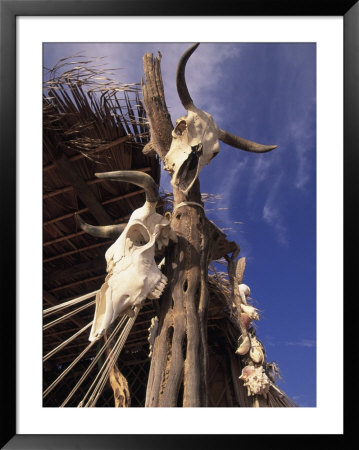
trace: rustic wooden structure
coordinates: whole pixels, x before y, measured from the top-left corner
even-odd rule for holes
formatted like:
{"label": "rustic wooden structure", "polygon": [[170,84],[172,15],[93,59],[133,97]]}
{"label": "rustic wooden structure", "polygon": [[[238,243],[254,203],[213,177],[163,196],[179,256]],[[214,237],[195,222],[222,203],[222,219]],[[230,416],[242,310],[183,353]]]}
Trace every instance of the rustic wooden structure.
{"label": "rustic wooden structure", "polygon": [[[93,81],[91,64],[80,60],[76,70],[70,68],[59,76],[55,67],[47,84],[44,103],[44,309],[99,289],[105,277],[104,251],[113,241],[94,238],[79,229],[74,218],[75,211],[90,223],[103,225],[125,222],[133,211],[144,203],[144,191],[129,184],[108,182],[93,177],[93,173],[124,169],[141,170],[151,175],[158,185],[160,174],[159,159],[164,157],[170,146],[173,126],[166,106],[160,71],[160,60],[147,53],[144,57],[145,84],[143,88],[143,106],[138,87],[115,84],[108,79],[102,85]],[[230,280],[214,269],[208,272],[209,262],[225,257],[237,256],[238,245],[227,241],[225,235],[205,217],[198,179],[186,197],[178,188],[173,191],[173,204],[168,204],[165,195],[158,211],[171,210],[171,224],[178,236],[178,244],[167,247],[164,272],[171,282],[160,301],[146,301],[137,317],[115,366],[110,373],[109,382],[95,406],[130,406],[296,406],[274,383],[264,401],[248,397],[240,376],[244,363],[235,351],[242,326],[229,307],[233,292]],[[84,309],[44,330],[44,356],[92,321],[94,306]],[[44,362],[44,391],[69,366],[88,344],[88,330]],[[44,399],[44,406],[59,406],[97,355],[100,346],[96,343]],[[66,406],[77,406],[96,375],[96,369],[101,367],[101,357],[89,376],[78,388]],[[159,330],[149,359],[148,331],[152,318],[157,315],[159,319]],[[131,399],[116,390],[116,385],[126,393],[126,379]],[[63,316],[62,309],[54,318]],[[94,305],[92,300],[84,305]]]}

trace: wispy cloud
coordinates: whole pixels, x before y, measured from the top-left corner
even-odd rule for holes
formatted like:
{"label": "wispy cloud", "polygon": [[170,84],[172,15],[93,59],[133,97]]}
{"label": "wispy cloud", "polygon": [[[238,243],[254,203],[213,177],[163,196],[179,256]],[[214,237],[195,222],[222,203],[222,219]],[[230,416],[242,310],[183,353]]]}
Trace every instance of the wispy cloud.
{"label": "wispy cloud", "polygon": [[278,208],[276,206],[270,205],[269,206],[268,202],[264,205],[263,212],[263,218],[269,225],[273,227],[276,233],[276,236],[279,243],[285,246],[289,245],[287,234],[287,229],[284,224],[283,220]]}
{"label": "wispy cloud", "polygon": [[282,342],[286,345],[291,346],[305,347],[309,348],[313,348],[317,345],[316,344],[315,340],[307,339],[302,339],[298,341],[290,341]]}
{"label": "wispy cloud", "polygon": [[296,347],[311,348],[315,348],[316,346],[316,341],[313,339],[302,338],[298,340],[279,340],[274,336],[266,334],[265,338],[266,346],[270,346],[274,347],[278,345],[283,345]]}
{"label": "wispy cloud", "polygon": [[229,239],[240,243],[242,251],[249,257],[251,252],[251,246],[244,233],[245,226],[243,220],[241,204],[245,203],[247,187],[245,183],[245,175],[248,165],[248,160],[239,158],[236,152],[228,152],[228,150],[222,150],[210,165],[205,167],[201,176],[201,185],[202,191],[218,195],[218,198],[214,204],[206,205],[207,216],[212,220],[222,229]]}
{"label": "wispy cloud", "polygon": [[257,157],[253,159],[248,169],[249,170],[250,182],[248,186],[248,194],[246,198],[247,207],[254,204],[253,203],[257,197],[264,198],[272,203],[276,203],[276,198],[280,190],[280,185],[283,181],[283,177],[279,171],[280,164],[279,163],[278,152],[275,150],[266,155],[256,155]]}
{"label": "wispy cloud", "polygon": [[298,47],[297,58],[293,58],[290,52],[290,46],[283,55],[290,66],[294,69],[291,87],[296,93],[295,101],[287,102],[287,129],[289,134],[289,138],[294,147],[297,163],[297,167],[296,174],[293,180],[294,187],[303,192],[307,192],[310,185],[310,181],[313,176],[313,161],[315,161],[316,111],[316,77],[315,68],[313,71],[313,64],[315,64],[315,46],[306,47],[306,45]]}
{"label": "wispy cloud", "polygon": [[313,170],[312,164],[313,158],[309,153],[315,151],[315,133],[314,122],[315,104],[313,100],[312,105],[308,105],[307,111],[288,128],[291,135],[295,150],[297,161],[297,169],[296,176],[294,180],[294,185],[298,190],[306,191],[309,182],[313,174],[312,170]]}
{"label": "wispy cloud", "polygon": [[[225,73],[225,67],[227,62],[239,57],[240,53],[240,49],[237,45],[225,44],[201,44],[196,50],[189,60],[186,67],[186,81],[191,96],[196,106],[208,112],[217,120],[225,114],[226,110],[226,105],[219,102],[216,93],[219,85],[223,84],[223,77]],[[177,93],[175,81],[177,64],[181,56],[190,45],[189,43],[173,44],[160,44],[148,44],[146,51],[154,53],[156,56],[158,49],[163,55],[161,62],[161,70],[163,78],[166,95],[166,101],[173,123],[178,118],[186,114],[186,112],[181,104]]]}
{"label": "wispy cloud", "polygon": [[226,67],[232,60],[240,58],[240,47],[236,45],[226,44],[210,44],[212,45],[201,44],[187,65],[186,72],[186,78],[189,90],[196,106],[209,112],[217,121],[227,113],[226,104],[219,101],[219,97],[216,93],[219,86],[224,84],[224,78]]}
{"label": "wispy cloud", "polygon": [[216,217],[227,226],[232,225],[234,220],[232,216],[232,212],[233,204],[238,202],[238,193],[243,172],[246,170],[247,162],[245,161],[240,161],[230,165],[227,158],[222,158],[218,157],[216,168],[217,173],[223,174],[220,178],[221,181],[215,186],[216,194],[218,194],[221,199],[220,206],[221,210],[220,217]]}
{"label": "wispy cloud", "polygon": [[289,245],[288,232],[287,228],[285,224],[284,219],[279,206],[278,199],[278,191],[281,184],[281,176],[276,181],[269,193],[266,200],[263,208],[263,212],[262,217],[265,222],[273,228],[276,234],[276,238],[280,244],[287,247]]}

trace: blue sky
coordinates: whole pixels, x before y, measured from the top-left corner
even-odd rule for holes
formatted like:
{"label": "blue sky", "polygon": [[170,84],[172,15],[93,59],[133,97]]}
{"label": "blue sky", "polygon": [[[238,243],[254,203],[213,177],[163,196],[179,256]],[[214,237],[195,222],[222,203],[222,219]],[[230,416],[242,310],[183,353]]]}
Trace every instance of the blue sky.
{"label": "blue sky", "polygon": [[[230,240],[235,240],[241,247],[240,255],[247,258],[244,282],[250,286],[254,304],[261,312],[261,320],[256,323],[258,337],[265,346],[268,361],[276,361],[284,379],[277,384],[300,406],[316,407],[316,135],[316,46],[309,43],[236,43],[214,44],[202,43],[191,57],[187,65],[186,76],[189,90],[196,106],[212,114],[220,127],[240,136],[264,144],[277,144],[278,148],[266,154],[252,154],[229,147],[222,143],[220,153],[200,173],[201,191],[220,196],[220,200],[206,205],[207,216],[226,232]],[[109,68],[121,68],[118,75],[121,82],[138,82],[143,75],[142,57],[145,52],[162,53],[161,65],[167,103],[173,122],[185,112],[178,98],[175,85],[176,66],[181,55],[192,43],[169,44],[157,43],[129,44],[66,43],[44,45],[44,66],[51,67],[61,58],[80,52],[84,55],[105,57]],[[163,173],[162,186],[165,191],[170,189],[168,175]]]}

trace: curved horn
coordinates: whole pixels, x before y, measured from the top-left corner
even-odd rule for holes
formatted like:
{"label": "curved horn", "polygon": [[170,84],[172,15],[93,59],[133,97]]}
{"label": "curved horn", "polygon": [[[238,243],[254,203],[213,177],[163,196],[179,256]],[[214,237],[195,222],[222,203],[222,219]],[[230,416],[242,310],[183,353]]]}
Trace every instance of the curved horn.
{"label": "curved horn", "polygon": [[146,197],[146,201],[152,203],[158,202],[159,199],[158,188],[155,182],[151,176],[143,172],[137,171],[128,171],[124,170],[122,171],[118,171],[99,173],[95,173],[95,176],[99,178],[104,179],[116,181],[121,181],[131,183],[141,187],[145,190]]}
{"label": "curved horn", "polygon": [[126,227],[126,223],[114,225],[104,226],[95,226],[88,224],[75,212],[75,218],[77,223],[81,228],[82,230],[91,235],[97,237],[112,239],[117,239]]}
{"label": "curved horn", "polygon": [[191,98],[186,84],[185,75],[185,70],[186,64],[189,58],[199,45],[199,43],[196,43],[188,49],[186,51],[182,56],[179,61],[177,68],[176,81],[177,89],[179,97],[185,109],[188,109],[189,106],[193,104],[193,102]]}
{"label": "curved horn", "polygon": [[263,145],[240,137],[226,131],[220,129],[218,138],[225,143],[233,147],[250,152],[259,153],[263,153],[268,152],[278,147],[275,145]]}

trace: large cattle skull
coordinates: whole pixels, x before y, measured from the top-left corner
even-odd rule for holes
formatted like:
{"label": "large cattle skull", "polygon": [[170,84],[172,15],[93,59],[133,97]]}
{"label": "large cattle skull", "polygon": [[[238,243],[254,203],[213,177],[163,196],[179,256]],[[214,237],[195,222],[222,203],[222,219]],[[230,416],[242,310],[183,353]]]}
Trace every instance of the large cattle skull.
{"label": "large cattle skull", "polygon": [[96,299],[96,306],[94,319],[89,339],[91,341],[98,339],[115,319],[123,313],[131,314],[132,307],[140,305],[147,298],[160,298],[167,282],[166,276],[159,270],[155,261],[155,247],[161,248],[169,243],[169,239],[177,240],[176,234],[171,229],[168,220],[156,212],[156,207],[158,200],[157,186],[150,176],[141,172],[129,171],[119,171],[99,174],[95,175],[100,178],[121,181],[131,182],[144,188],[146,193],[146,201],[144,205],[133,212],[127,225],[118,226],[96,227],[80,222],[81,227],[86,231],[97,236],[108,237],[117,231],[122,233],[114,243],[110,246],[105,255],[107,263],[107,274],[105,282],[97,294]]}
{"label": "large cattle skull", "polygon": [[184,193],[188,192],[197,178],[204,165],[208,164],[213,157],[219,152],[218,134],[219,130],[212,117],[207,113],[191,105],[187,115],[178,119],[175,128],[172,132],[172,141],[170,149],[164,160],[165,166],[164,168],[172,174],[171,182],[173,186],[178,186]]}
{"label": "large cattle skull", "polygon": [[197,108],[193,103],[186,85],[185,74],[186,63],[199,44],[195,44],[184,53],[179,62],[177,70],[177,90],[181,101],[187,112],[187,116],[181,117],[176,121],[176,125],[172,133],[172,141],[170,149],[164,159],[164,168],[172,175],[171,184],[187,194],[193,185],[204,165],[208,164],[211,160],[219,151],[219,140],[221,140],[229,145],[246,151],[260,153],[267,152],[277,147],[275,146],[265,146],[239,137],[220,129],[210,114]]}

